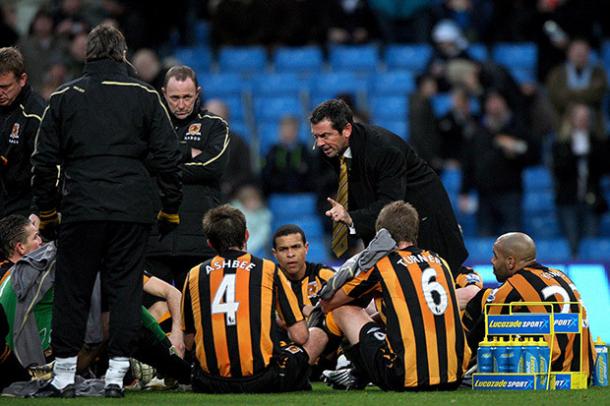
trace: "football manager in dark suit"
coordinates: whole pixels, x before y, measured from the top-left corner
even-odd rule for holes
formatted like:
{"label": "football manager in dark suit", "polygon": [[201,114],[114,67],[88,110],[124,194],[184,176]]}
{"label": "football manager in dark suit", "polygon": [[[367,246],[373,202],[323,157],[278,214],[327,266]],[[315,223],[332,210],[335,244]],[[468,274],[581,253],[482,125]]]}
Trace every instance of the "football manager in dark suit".
{"label": "football manager in dark suit", "polygon": [[457,272],[468,254],[448,196],[439,178],[426,162],[417,156],[411,147],[396,135],[380,127],[354,123],[351,109],[342,100],[334,99],[322,103],[313,110],[310,119],[312,133],[323,158],[339,175],[339,185],[335,199],[327,198],[332,206],[325,214],[333,220],[332,250],[339,258],[347,252],[348,238],[360,237],[367,244],[375,236],[375,221],[381,209],[391,201],[404,200],[412,204],[420,215],[418,246],[435,252],[447,261],[453,273]]}
{"label": "football manager in dark suit", "polygon": [[[33,170],[33,207],[40,218],[40,234],[52,239],[58,227],[55,291],[53,310],[52,343],[55,359],[53,380],[34,395],[73,397],[77,355],[83,343],[92,290],[97,272],[101,271],[105,301],[110,311],[109,366],[105,378],[105,395],[109,397],[123,396],[123,377],[130,365],[129,360],[139,331],[145,249],[150,227],[156,215],[161,233],[166,234],[178,225],[182,191],[179,165],[180,155],[178,141],[167,111],[158,94],[152,87],[128,76],[127,47],[122,32],[110,26],[99,25],[88,36],[85,71],[81,77],[58,88],[51,96],[38,133],[32,158]],[[156,173],[162,202],[162,209],[155,214],[153,190],[149,169]],[[60,185],[61,196],[58,200],[58,166],[63,174]]]}

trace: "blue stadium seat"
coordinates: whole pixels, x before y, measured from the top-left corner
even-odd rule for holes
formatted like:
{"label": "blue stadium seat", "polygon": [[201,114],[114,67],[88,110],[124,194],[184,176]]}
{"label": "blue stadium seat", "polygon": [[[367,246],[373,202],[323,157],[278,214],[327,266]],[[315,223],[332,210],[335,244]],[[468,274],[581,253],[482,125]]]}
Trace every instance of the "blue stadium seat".
{"label": "blue stadium seat", "polygon": [[298,47],[294,48],[290,47],[282,47],[277,49],[273,56],[274,67],[277,72],[288,72],[311,73],[319,72],[323,66],[323,57],[321,49],[315,46],[308,46],[304,47]]}
{"label": "blue stadium seat", "polygon": [[519,85],[532,84],[537,83],[536,74],[534,70],[527,68],[508,68],[511,74],[515,80]]}
{"label": "blue stadium seat", "polygon": [[451,98],[451,94],[447,93],[440,93],[432,97],[431,101],[433,110],[436,117],[440,117],[446,114],[451,108],[452,102]]}
{"label": "blue stadium seat", "polygon": [[591,260],[606,261],[610,260],[610,238],[588,238],[582,240],[580,247],[579,258],[586,260]]}
{"label": "blue stadium seat", "polygon": [[553,239],[561,236],[561,232],[556,214],[552,211],[545,213],[538,213],[535,215],[528,215],[524,217],[524,227],[526,232],[531,235],[534,239],[541,238]]}
{"label": "blue stadium seat", "polygon": [[251,132],[244,120],[235,120],[231,119],[229,122],[229,128],[232,133],[239,135],[242,139],[248,143],[250,143],[252,137]]}
{"label": "blue stadium seat", "polygon": [[537,66],[537,59],[538,53],[536,45],[533,43],[497,43],[494,47],[492,52],[493,60],[502,65],[512,68],[522,68],[534,71]]}
{"label": "blue stadium seat", "polygon": [[534,191],[526,191],[524,196],[523,207],[524,211],[526,215],[536,213],[545,213],[553,212],[555,207],[554,199],[554,195],[552,191],[542,191],[538,192]]}
{"label": "blue stadium seat", "polygon": [[484,62],[484,61],[488,60],[489,56],[488,48],[484,45],[486,44],[478,43],[474,43],[469,45],[467,52],[472,58],[480,62]]}
{"label": "blue stadium seat", "polygon": [[493,254],[493,245],[495,241],[495,238],[466,238],[465,241],[466,247],[469,252],[468,263],[488,263]]}
{"label": "blue stadium seat", "polygon": [[419,72],[423,71],[432,53],[432,50],[430,46],[425,44],[407,45],[402,45],[395,44],[387,46],[384,59],[388,69],[404,69],[419,73]]}
{"label": "blue stadium seat", "polygon": [[294,116],[300,119],[304,114],[303,106],[298,98],[287,96],[279,96],[275,97],[271,96],[266,96],[264,97],[256,97],[254,100],[254,109],[256,120],[278,120],[285,116],[289,115]]}
{"label": "blue stadium seat", "polygon": [[355,96],[366,93],[368,89],[368,79],[352,72],[333,72],[329,73],[324,73],[317,75],[312,87],[310,102],[311,107],[314,107],[322,101],[333,98],[342,93],[349,93]]}
{"label": "blue stadium seat", "polygon": [[220,70],[224,72],[230,72],[251,73],[262,72],[266,68],[267,62],[267,55],[265,49],[261,46],[253,46],[249,47],[225,47],[221,48],[218,59]]}
{"label": "blue stadium seat", "polygon": [[282,72],[284,73],[263,74],[259,74],[253,77],[252,82],[252,89],[254,96],[290,96],[298,98],[302,92],[309,91],[309,80],[305,78],[301,77],[297,74],[292,72]]}
{"label": "blue stadium seat", "polygon": [[378,121],[383,119],[396,120],[405,120],[408,116],[408,101],[406,96],[373,96],[369,102],[370,111],[373,119]]}
{"label": "blue stadium seat", "polygon": [[325,244],[322,238],[312,239],[310,240],[308,236],[309,248],[307,258],[309,262],[328,264],[329,258],[329,248]]}
{"label": "blue stadium seat", "polygon": [[279,141],[279,123],[275,119],[270,121],[265,121],[258,123],[257,128],[257,133],[259,144],[258,148],[261,158],[265,157],[272,147],[274,145]]}
{"label": "blue stadium seat", "polygon": [[535,237],[536,244],[537,260],[542,263],[548,263],[551,261],[565,261],[570,259],[571,255],[569,245],[566,240],[561,238],[553,239],[543,239]]}
{"label": "blue stadium seat", "polygon": [[525,190],[528,192],[547,191],[552,191],[553,187],[553,180],[552,175],[549,169],[544,166],[536,166],[525,169],[523,173],[523,178]]}
{"label": "blue stadium seat", "polygon": [[[273,145],[279,141],[279,120],[263,120],[258,123],[257,127],[257,131],[259,142],[259,151],[263,157],[267,154]],[[298,137],[300,142],[304,143],[309,149],[312,145],[313,139],[310,132],[309,126],[302,123],[300,125]]]}
{"label": "blue stadium seat", "polygon": [[316,207],[317,196],[312,193],[304,193],[302,194],[273,194],[269,196],[268,203],[269,208],[274,215],[280,217],[289,218],[299,214],[304,215],[316,215],[317,210]]}
{"label": "blue stadium seat", "polygon": [[399,136],[404,140],[408,142],[409,136],[409,132],[408,123],[406,120],[396,119],[398,120],[388,119],[373,119],[372,122],[374,125],[378,125]]}
{"label": "blue stadium seat", "polygon": [[441,179],[448,193],[458,193],[461,185],[462,173],[459,168],[449,168],[442,171]]}
{"label": "blue stadium seat", "polygon": [[331,68],[335,71],[350,71],[373,72],[376,70],[379,63],[379,51],[377,45],[337,45],[330,48],[329,60]]}
{"label": "blue stadium seat", "polygon": [[[473,238],[477,236],[477,221],[476,214],[467,214],[457,213],[457,220],[460,227],[465,238]],[[457,210],[457,206],[456,202],[457,194],[451,194],[450,197],[454,210]],[[454,196],[453,200],[451,196]]]}
{"label": "blue stadium seat", "polygon": [[181,64],[189,66],[198,72],[204,72],[209,71],[212,61],[212,53],[210,49],[206,47],[180,47],[175,50],[174,55]]}
{"label": "blue stadium seat", "polygon": [[[223,101],[226,105],[229,111],[231,120],[239,121],[243,121],[245,117],[245,110],[242,99],[241,95],[219,95],[215,97]],[[203,95],[208,99],[207,95]]]}
{"label": "blue stadium seat", "polygon": [[202,44],[210,44],[210,25],[207,21],[203,20],[198,20],[195,25],[194,28],[195,43]]}
{"label": "blue stadium seat", "polygon": [[204,97],[207,99],[231,95],[239,95],[243,92],[249,90],[250,86],[249,82],[245,80],[237,73],[216,73],[214,74],[209,74],[199,75],[198,79],[202,89]]}
{"label": "blue stadium seat", "polygon": [[406,98],[408,94],[415,90],[415,81],[412,72],[408,71],[389,71],[372,76],[371,91],[372,94],[378,96],[402,96]]}
{"label": "blue stadium seat", "polygon": [[325,235],[321,218],[318,215],[294,213],[289,216],[282,216],[274,215],[272,228],[275,230],[281,226],[287,224],[295,224],[302,228],[308,240],[323,238]]}

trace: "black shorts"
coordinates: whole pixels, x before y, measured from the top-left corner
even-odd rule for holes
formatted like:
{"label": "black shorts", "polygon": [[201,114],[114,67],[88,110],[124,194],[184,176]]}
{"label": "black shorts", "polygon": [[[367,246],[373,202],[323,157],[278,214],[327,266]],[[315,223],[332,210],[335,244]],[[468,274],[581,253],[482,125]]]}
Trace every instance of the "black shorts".
{"label": "black shorts", "polygon": [[347,356],[353,362],[360,374],[366,374],[369,380],[384,390],[404,390],[404,370],[401,359],[391,351],[387,343],[385,330],[377,324],[372,322],[364,325],[359,334],[359,344],[351,347],[345,350]]}
{"label": "black shorts", "polygon": [[371,322],[364,325],[359,334],[359,344],[350,348],[345,352],[355,365],[359,372],[366,371],[369,379],[383,390],[404,391],[421,391],[454,390],[458,388],[461,382],[459,380],[455,382],[441,385],[422,385],[414,387],[404,387],[404,365],[402,357],[396,354],[391,351],[386,340],[386,332],[382,327],[375,323]]}
{"label": "black shorts", "polygon": [[206,375],[196,362],[192,378],[192,387],[194,392],[213,393],[265,393],[299,391],[311,390],[311,385],[309,381],[309,356],[301,346],[290,344],[280,348],[266,369],[253,376],[240,378],[228,378]]}

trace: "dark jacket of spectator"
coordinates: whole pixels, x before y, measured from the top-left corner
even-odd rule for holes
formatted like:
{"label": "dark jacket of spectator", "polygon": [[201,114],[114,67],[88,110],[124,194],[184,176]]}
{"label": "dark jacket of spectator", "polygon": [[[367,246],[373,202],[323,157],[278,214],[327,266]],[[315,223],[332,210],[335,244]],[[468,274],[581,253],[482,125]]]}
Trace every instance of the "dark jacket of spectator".
{"label": "dark jacket of spectator", "polygon": [[[507,123],[497,130],[491,130],[483,125],[465,147],[466,153],[462,163],[463,175],[461,193],[466,194],[471,190],[476,189],[480,195],[490,195],[514,192],[522,192],[523,188],[521,176],[523,169],[537,158],[537,149],[530,143],[525,129],[521,123],[513,116]],[[527,150],[520,154],[509,155],[498,143],[496,137],[500,135],[509,135],[524,142]]]}
{"label": "dark jacket of spectator", "polygon": [[313,160],[308,147],[302,143],[298,143],[289,147],[281,143],[274,145],[266,157],[262,173],[263,188],[266,195],[273,193],[303,193],[313,191],[315,187],[313,183],[315,181]]}

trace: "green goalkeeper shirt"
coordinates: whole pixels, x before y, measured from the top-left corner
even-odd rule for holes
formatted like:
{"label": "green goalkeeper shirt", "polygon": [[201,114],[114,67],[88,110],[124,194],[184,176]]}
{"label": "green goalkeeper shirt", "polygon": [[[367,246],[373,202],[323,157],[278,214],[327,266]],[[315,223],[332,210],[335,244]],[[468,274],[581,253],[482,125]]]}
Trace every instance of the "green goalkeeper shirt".
{"label": "green goalkeeper shirt", "polygon": [[[35,307],[31,313],[35,318],[39,333],[41,344],[41,350],[44,351],[50,347],[51,337],[52,310],[54,293],[53,288],[49,290]],[[7,335],[3,338],[11,351],[14,349],[13,336],[14,329],[18,327],[15,318],[15,313],[17,301],[17,297],[12,285],[12,276],[8,275],[0,286],[0,304],[3,308],[6,315],[9,328]]]}

